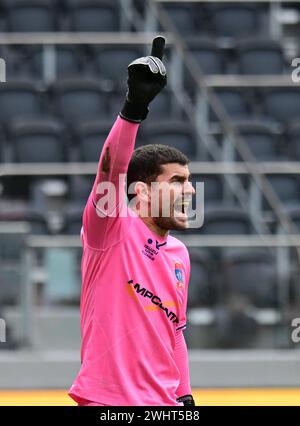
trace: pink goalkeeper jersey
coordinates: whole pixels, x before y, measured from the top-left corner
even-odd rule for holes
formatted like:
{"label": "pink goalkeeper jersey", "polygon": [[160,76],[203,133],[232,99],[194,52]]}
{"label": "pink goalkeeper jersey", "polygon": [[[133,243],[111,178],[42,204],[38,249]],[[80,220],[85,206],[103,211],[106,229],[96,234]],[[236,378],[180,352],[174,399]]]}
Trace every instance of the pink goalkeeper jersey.
{"label": "pink goalkeeper jersey", "polygon": [[[187,289],[190,271],[189,254],[183,243],[171,236],[161,237],[150,230],[146,225],[125,203],[125,195],[118,201],[119,174],[125,174],[133,151],[138,125],[118,117],[115,122],[108,136],[102,151],[94,186],[84,211],[81,235],[83,249],[82,268],[81,321],[82,345],[81,350],[81,368],[69,392],[70,396],[77,402],[84,399],[110,405],[183,405],[176,401],[181,380],[179,368],[174,356],[176,337],[186,326]],[[101,194],[97,194],[97,185],[103,181],[115,182],[117,203],[105,217],[101,217]],[[115,212],[129,213],[125,218]],[[124,176],[120,186],[124,188]],[[191,389],[186,382],[187,392]]]}

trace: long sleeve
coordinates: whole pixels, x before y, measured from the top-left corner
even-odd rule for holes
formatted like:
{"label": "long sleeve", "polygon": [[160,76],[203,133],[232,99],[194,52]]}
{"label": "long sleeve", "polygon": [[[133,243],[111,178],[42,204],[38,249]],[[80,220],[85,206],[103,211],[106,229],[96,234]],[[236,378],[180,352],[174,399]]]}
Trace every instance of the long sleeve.
{"label": "long sleeve", "polygon": [[[119,239],[122,233],[121,228],[123,223],[119,218],[119,214],[123,208],[125,197],[125,177],[134,148],[137,133],[139,125],[125,120],[118,116],[111,129],[104,144],[98,165],[97,173],[94,184],[84,211],[82,233],[88,244],[93,247],[99,249],[105,249],[108,243],[113,245],[113,239]],[[113,235],[110,231],[114,229]]]}
{"label": "long sleeve", "polygon": [[190,380],[189,363],[187,346],[185,340],[182,329],[176,333],[175,355],[174,355],[176,363],[181,375],[180,383],[177,390],[177,398],[185,395],[192,394],[192,392],[190,384]]}

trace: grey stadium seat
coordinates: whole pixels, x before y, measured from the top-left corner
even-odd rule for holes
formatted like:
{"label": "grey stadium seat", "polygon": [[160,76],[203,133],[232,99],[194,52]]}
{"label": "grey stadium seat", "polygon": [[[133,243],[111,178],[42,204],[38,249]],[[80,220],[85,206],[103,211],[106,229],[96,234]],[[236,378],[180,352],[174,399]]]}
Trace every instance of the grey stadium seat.
{"label": "grey stadium seat", "polygon": [[257,32],[259,27],[259,17],[257,7],[247,4],[230,3],[232,4],[227,4],[219,5],[212,9],[211,25],[214,32],[217,36],[238,37],[245,35],[249,35]]}
{"label": "grey stadium seat", "polygon": [[188,307],[190,308],[204,306],[210,306],[214,303],[216,295],[215,296],[214,291],[213,282],[211,278],[211,262],[212,262],[210,254],[207,252],[198,248],[190,248],[189,250],[191,265],[191,272],[189,284],[188,297]]}
{"label": "grey stadium seat", "polygon": [[224,63],[223,52],[218,46],[216,42],[213,38],[203,37],[199,37],[195,36],[193,37],[189,37],[186,41],[190,52],[201,68],[205,74],[224,74]]}
{"label": "grey stadium seat", "polygon": [[207,174],[209,175],[201,174],[192,174],[191,180],[195,189],[197,182],[204,183],[204,203],[205,207],[220,206],[223,202],[223,177],[219,175]]}
{"label": "grey stadium seat", "polygon": [[253,226],[247,213],[236,207],[224,207],[223,206],[211,208],[206,210],[204,220],[203,227],[193,230],[202,234],[213,235],[246,235],[253,234],[254,232]]}
{"label": "grey stadium seat", "polygon": [[195,33],[197,30],[194,11],[190,4],[170,3],[164,3],[163,6],[169,17],[176,28],[181,34]]}
{"label": "grey stadium seat", "polygon": [[48,0],[14,0],[6,2],[9,30],[13,32],[44,32],[42,31],[53,32],[58,29],[58,24],[53,3]]}
{"label": "grey stadium seat", "polygon": [[295,87],[287,88],[275,88],[266,90],[261,92],[263,112],[267,115],[278,121],[285,123],[298,119],[298,113],[300,109],[300,89],[296,84]]}
{"label": "grey stadium seat", "polygon": [[290,149],[291,159],[298,161],[300,161],[300,123],[296,122],[290,125],[288,130],[287,131]]}
{"label": "grey stadium seat", "polygon": [[81,79],[66,79],[58,81],[53,85],[52,89],[54,97],[54,112],[65,119],[67,123],[72,124],[85,120],[100,119],[103,117],[107,117],[109,113],[109,95],[103,90],[99,81],[91,79]]}
{"label": "grey stadium seat", "polygon": [[266,176],[276,193],[279,198],[283,203],[285,207],[291,206],[299,203],[300,195],[300,180],[298,175],[294,175],[268,174]]}
{"label": "grey stadium seat", "polygon": [[197,139],[195,131],[190,124],[182,121],[173,121],[167,120],[165,121],[160,121],[155,124],[147,126],[144,133],[147,143],[152,144],[156,144],[169,145],[178,149],[188,156],[191,159],[195,158],[197,150]]}
{"label": "grey stadium seat", "polygon": [[16,118],[36,117],[41,115],[44,113],[44,109],[41,95],[34,83],[30,82],[13,81],[0,84],[0,120],[4,125],[8,125]]}
{"label": "grey stadium seat", "polygon": [[84,162],[98,162],[100,157],[103,146],[111,128],[111,122],[95,121],[86,122],[79,126],[76,131],[76,135],[78,147],[78,160]]}
{"label": "grey stadium seat", "polygon": [[11,129],[12,144],[13,152],[13,161],[23,163],[27,162],[31,163],[40,162],[62,162],[66,161],[66,147],[63,135],[63,128],[61,124],[51,120],[28,120],[15,122]]}
{"label": "grey stadium seat", "polygon": [[[235,122],[235,126],[244,141],[256,160],[263,161],[273,161],[282,159],[282,154],[280,150],[280,140],[278,130],[278,126],[272,123],[267,123],[261,120],[246,120],[244,121],[239,121]],[[236,151],[236,160],[240,161],[240,157]]]}
{"label": "grey stadium seat", "polygon": [[227,296],[234,295],[238,295],[247,299],[253,305],[259,308],[276,307],[278,303],[278,296],[276,264],[276,259],[268,251],[259,249],[251,250],[241,249],[223,253],[221,265],[221,274],[225,292]]}
{"label": "grey stadium seat", "polygon": [[283,74],[286,65],[281,45],[277,42],[273,40],[261,39],[247,39],[239,42],[237,49],[237,55],[240,74],[260,75],[264,74],[269,75],[278,75]]}
{"label": "grey stadium seat", "polygon": [[71,30],[79,32],[114,32],[120,30],[120,24],[119,7],[118,3],[106,0],[83,0],[79,1],[75,1],[69,2],[68,13],[70,21],[70,26]]}
{"label": "grey stadium seat", "polygon": [[[225,109],[228,114],[235,119],[249,117],[252,112],[252,107],[248,100],[246,95],[244,91],[238,88],[216,88],[215,93],[219,98]],[[216,121],[215,113],[210,112],[210,117],[211,121]]]}
{"label": "grey stadium seat", "polygon": [[137,46],[131,45],[113,45],[111,46],[99,47],[95,47],[92,49],[94,62],[96,67],[97,76],[103,80],[110,81],[118,87],[121,85],[123,85],[127,78],[127,68],[128,64],[134,60],[139,57],[144,56],[143,50]]}
{"label": "grey stadium seat", "polygon": [[[71,46],[61,45],[55,45],[55,63],[56,67],[55,69],[57,78],[65,78],[70,77],[79,76],[83,69],[81,57],[82,57],[81,50],[77,48],[77,49]],[[44,72],[43,67],[44,53],[43,48],[35,48],[35,49],[31,47],[26,64],[27,68],[30,75],[42,80]]]}

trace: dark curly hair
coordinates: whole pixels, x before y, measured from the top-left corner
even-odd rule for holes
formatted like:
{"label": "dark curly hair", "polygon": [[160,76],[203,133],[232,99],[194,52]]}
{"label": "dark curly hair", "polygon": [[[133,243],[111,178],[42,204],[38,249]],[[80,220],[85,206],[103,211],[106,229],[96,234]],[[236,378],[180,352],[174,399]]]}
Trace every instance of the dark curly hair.
{"label": "dark curly hair", "polygon": [[162,173],[162,165],[170,163],[178,163],[181,165],[186,165],[190,162],[186,155],[176,148],[167,145],[155,144],[149,144],[137,148],[134,151],[129,164],[127,172],[127,195],[129,202],[136,194],[129,194],[128,189],[131,183],[138,181],[144,182],[148,184],[156,180],[157,176]]}

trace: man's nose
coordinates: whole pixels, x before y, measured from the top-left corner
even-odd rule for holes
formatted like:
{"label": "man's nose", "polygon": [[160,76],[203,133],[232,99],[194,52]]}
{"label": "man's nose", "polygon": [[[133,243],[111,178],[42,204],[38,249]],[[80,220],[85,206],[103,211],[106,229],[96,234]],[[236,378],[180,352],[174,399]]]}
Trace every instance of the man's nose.
{"label": "man's nose", "polygon": [[192,184],[193,183],[189,181],[188,183],[187,181],[187,186],[185,188],[185,193],[189,194],[194,195],[196,191],[195,190],[195,189]]}

